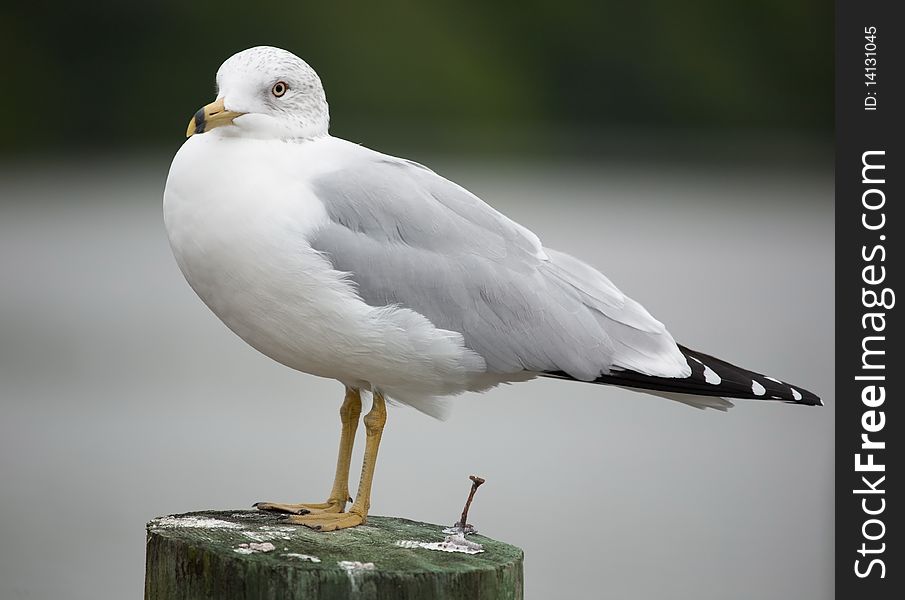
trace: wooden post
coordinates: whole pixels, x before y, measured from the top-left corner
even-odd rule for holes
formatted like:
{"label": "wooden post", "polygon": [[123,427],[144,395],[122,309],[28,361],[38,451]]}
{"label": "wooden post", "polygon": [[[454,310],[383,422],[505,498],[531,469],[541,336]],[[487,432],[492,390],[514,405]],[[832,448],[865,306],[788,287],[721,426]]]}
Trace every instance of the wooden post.
{"label": "wooden post", "polygon": [[147,526],[145,600],[292,600],[305,599],[326,600],[352,598],[398,600],[438,599],[442,600],[523,599],[523,552],[518,548],[476,534],[467,536],[468,541],[483,545],[483,552],[473,554],[436,549],[444,540],[443,527],[396,518],[369,516],[367,525],[325,534],[285,523],[279,515],[255,511],[206,511],[153,519]]}

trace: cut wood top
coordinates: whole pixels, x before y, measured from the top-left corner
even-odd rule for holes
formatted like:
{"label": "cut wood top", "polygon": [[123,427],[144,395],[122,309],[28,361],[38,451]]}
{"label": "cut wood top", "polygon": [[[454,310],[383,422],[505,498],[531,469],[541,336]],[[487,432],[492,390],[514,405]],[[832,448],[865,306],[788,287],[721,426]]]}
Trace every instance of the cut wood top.
{"label": "cut wood top", "polygon": [[324,533],[286,523],[280,515],[256,511],[203,511],[156,518],[147,525],[149,541],[158,536],[178,545],[185,545],[200,552],[211,552],[225,559],[255,563],[267,569],[284,569],[299,572],[335,572],[364,579],[382,574],[466,573],[470,571],[494,570],[520,563],[523,557],[522,549],[477,534],[467,535],[467,541],[483,545],[483,551],[475,554],[429,549],[423,546],[444,542],[443,526],[389,517],[368,516],[368,523],[354,528]]}

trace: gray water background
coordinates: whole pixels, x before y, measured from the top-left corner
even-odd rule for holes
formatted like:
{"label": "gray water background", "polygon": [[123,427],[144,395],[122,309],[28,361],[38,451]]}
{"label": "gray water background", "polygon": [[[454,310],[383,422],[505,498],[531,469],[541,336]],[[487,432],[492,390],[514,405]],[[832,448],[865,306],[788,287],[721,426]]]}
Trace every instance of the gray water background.
{"label": "gray water background", "polygon": [[[459,515],[472,472],[486,477],[470,516],[481,532],[525,549],[527,598],[825,599],[833,587],[834,273],[832,171],[607,162],[594,164],[472,164],[440,160],[434,166],[539,234],[546,245],[578,255],[598,268],[668,325],[677,341],[813,390],[825,397],[824,409],[741,401],[729,414],[701,410],[609,387],[541,380],[455,398],[450,419],[440,423],[403,406],[391,408],[379,459],[371,512],[449,524]],[[155,516],[192,510],[247,508],[257,500],[314,501],[323,499],[332,483],[342,386],[289,370],[258,354],[227,330],[193,294],[170,256],[159,208],[167,166],[156,161],[121,160],[0,167],[0,599],[138,599],[143,587],[145,522]]]}

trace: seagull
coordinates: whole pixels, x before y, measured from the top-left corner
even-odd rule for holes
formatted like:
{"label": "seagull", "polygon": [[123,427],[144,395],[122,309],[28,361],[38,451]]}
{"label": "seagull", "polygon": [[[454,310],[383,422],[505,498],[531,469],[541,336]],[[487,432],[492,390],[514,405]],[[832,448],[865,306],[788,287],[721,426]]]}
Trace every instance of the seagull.
{"label": "seagull", "polygon": [[[287,513],[287,521],[327,532],[366,523],[378,450],[387,417],[387,399],[439,416],[446,396],[488,390],[498,385],[544,377],[613,385],[662,396],[699,408],[728,409],[732,399],[774,400],[803,405],[822,404],[814,393],[677,344],[664,325],[593,267],[565,253],[544,246],[536,234],[497,211],[469,191],[420,164],[381,153],[329,135],[329,108],[319,76],[306,62],[286,50],[263,46],[244,50],[227,59],[217,71],[217,99],[196,112],[188,125],[187,139],[173,159],[164,191],[165,226],[176,262],[193,290],[225,325],[259,352],[295,370],[341,382],[345,387],[338,458],[333,488],[325,502],[289,504],[261,501],[257,509]],[[361,413],[363,392],[372,396],[370,412],[362,419],[367,435],[360,484],[353,502],[348,485],[352,448]]]}

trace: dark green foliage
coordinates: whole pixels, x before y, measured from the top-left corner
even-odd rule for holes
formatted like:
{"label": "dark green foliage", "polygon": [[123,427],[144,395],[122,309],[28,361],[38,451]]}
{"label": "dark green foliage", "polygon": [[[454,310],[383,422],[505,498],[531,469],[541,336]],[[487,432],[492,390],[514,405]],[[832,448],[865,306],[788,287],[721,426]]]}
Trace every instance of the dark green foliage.
{"label": "dark green foliage", "polygon": [[818,1],[737,3],[714,0],[680,3],[664,0],[630,2],[525,2],[518,4],[484,2],[391,0],[369,3],[192,1],[59,3],[55,7],[40,1],[8,3],[0,17],[0,47],[5,58],[0,110],[5,116],[0,152],[47,151],[69,146],[104,148],[166,144],[176,148],[192,112],[214,98],[214,71],[233,52],[258,44],[281,45],[308,60],[323,77],[334,116],[334,134],[391,151],[408,148],[410,141],[440,151],[546,150],[568,135],[583,135],[590,150],[606,135],[626,130],[665,131],[771,131],[826,135],[832,132],[832,4]]}

